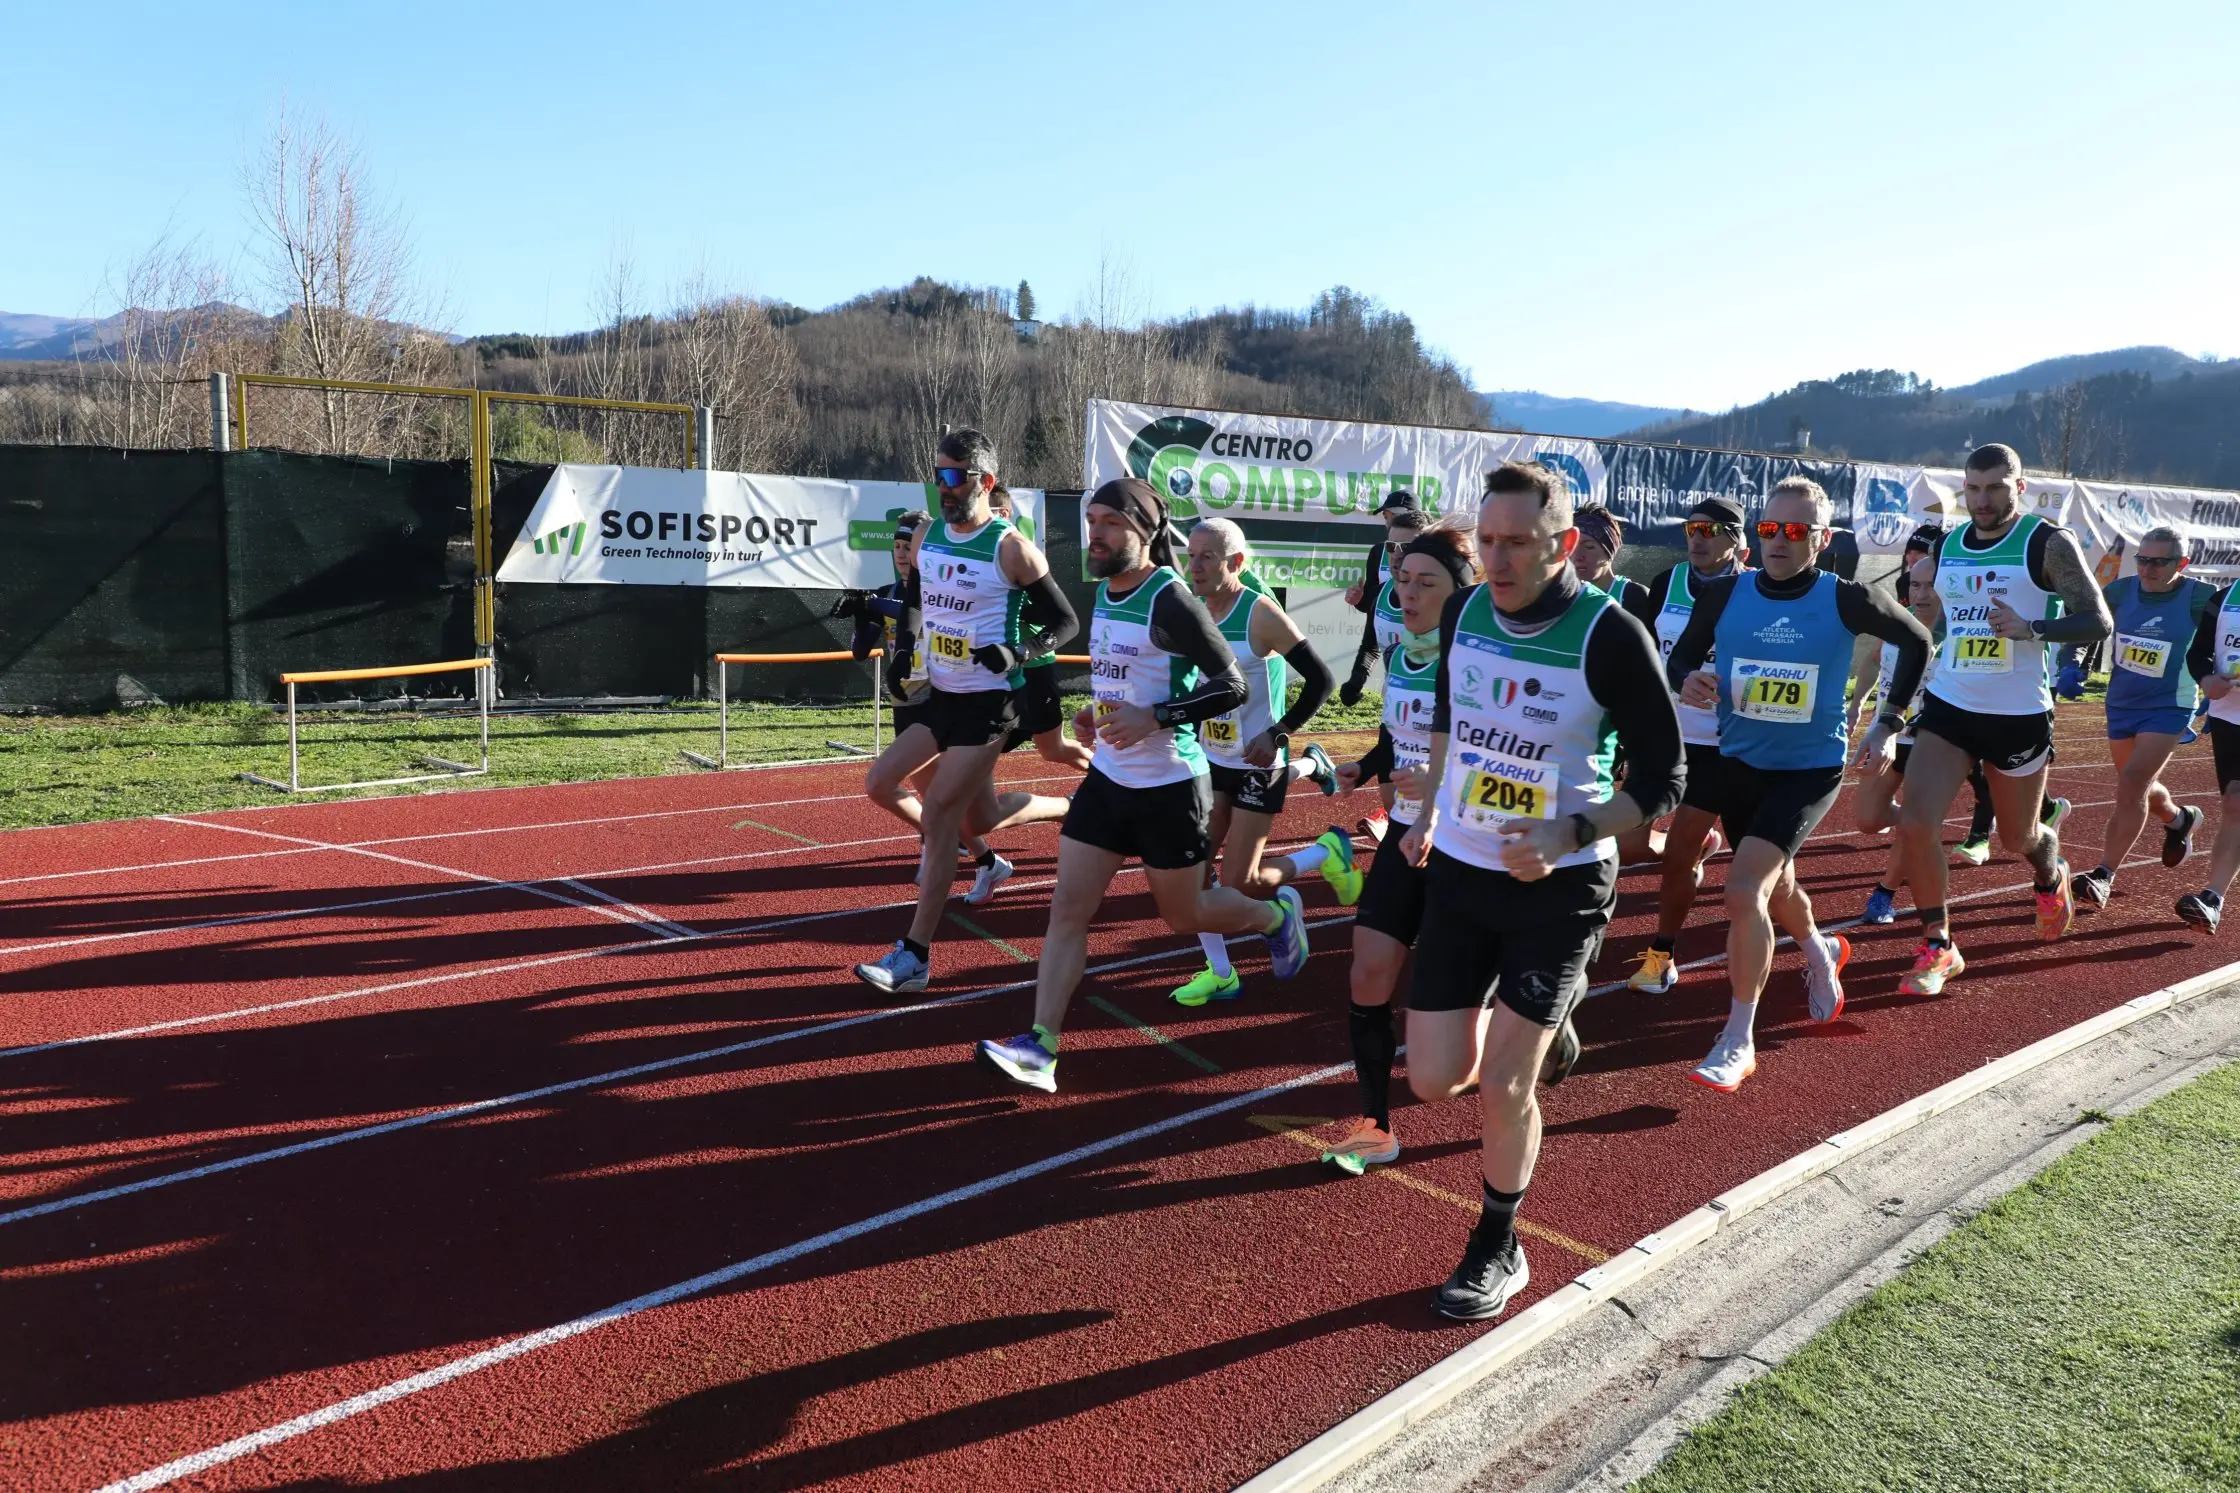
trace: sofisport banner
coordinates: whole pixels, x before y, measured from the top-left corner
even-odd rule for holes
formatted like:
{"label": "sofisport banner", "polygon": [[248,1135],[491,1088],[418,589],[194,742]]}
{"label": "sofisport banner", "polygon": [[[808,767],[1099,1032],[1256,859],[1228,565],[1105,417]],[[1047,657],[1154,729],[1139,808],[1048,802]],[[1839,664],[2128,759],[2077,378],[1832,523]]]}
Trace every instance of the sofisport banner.
{"label": "sofisport banner", "polygon": [[[938,511],[938,502],[929,484],[845,481],[700,471],[563,464],[556,468],[496,574],[501,582],[676,585],[747,588],[874,589],[894,580],[890,549],[894,516],[906,510]],[[1042,533],[1044,494],[1037,490],[1012,490],[1016,510],[1031,537]]]}

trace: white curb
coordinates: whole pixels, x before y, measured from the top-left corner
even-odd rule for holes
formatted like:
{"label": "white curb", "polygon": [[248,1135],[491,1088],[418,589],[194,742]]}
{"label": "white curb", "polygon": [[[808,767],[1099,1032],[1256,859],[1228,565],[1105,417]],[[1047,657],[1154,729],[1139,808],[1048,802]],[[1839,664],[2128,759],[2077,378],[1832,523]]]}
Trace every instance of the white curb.
{"label": "white curb", "polygon": [[1582,1273],[1523,1312],[1397,1387],[1239,1486],[1236,1493],[1296,1493],[1317,1488],[1573,1322],[1601,1301],[1629,1287],[1709,1237],[1720,1227],[1783,1195],[1833,1167],[1977,1095],[2084,1045],[2186,1001],[2240,982],[2240,960],[2118,1005],[1872,1117],[1739,1184],[1605,1262]]}

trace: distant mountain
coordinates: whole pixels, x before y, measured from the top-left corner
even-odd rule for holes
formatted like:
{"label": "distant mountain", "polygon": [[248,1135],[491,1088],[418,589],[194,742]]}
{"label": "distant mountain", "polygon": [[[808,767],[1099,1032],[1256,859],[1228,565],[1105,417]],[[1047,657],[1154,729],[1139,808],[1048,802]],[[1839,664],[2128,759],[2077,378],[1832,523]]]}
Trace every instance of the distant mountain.
{"label": "distant mountain", "polygon": [[1955,397],[1977,401],[2007,399],[2019,391],[2039,391],[2115,373],[2142,373],[2155,380],[2166,379],[2216,366],[2164,346],[2140,346],[2110,351],[2056,358],[2037,362],[2017,370],[1946,391]]}
{"label": "distant mountain", "polygon": [[94,325],[90,318],[67,318],[48,315],[0,312],[0,359],[49,359],[69,356],[73,337],[82,329]]}
{"label": "distant mountain", "polygon": [[[121,312],[99,319],[0,312],[0,361],[66,361],[100,353],[122,337],[128,313]],[[252,310],[227,302],[212,302],[205,305],[168,313],[172,317],[189,318],[199,327],[224,326],[230,330],[255,334],[285,323],[290,313],[268,318]],[[440,336],[446,343],[459,344],[468,339],[452,334],[425,334]]]}
{"label": "distant mountain", "polygon": [[1489,420],[1495,424],[1545,434],[1592,438],[1612,436],[1647,425],[1679,418],[1692,412],[1686,410],[1589,399],[1552,396],[1532,391],[1498,391],[1480,394]]}

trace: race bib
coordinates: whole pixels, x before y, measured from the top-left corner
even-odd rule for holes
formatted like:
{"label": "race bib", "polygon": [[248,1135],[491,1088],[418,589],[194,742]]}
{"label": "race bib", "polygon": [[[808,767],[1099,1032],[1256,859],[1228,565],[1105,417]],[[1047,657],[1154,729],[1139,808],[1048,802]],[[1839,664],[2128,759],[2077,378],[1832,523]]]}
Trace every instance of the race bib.
{"label": "race bib", "polygon": [[2013,656],[2010,640],[2002,636],[1987,633],[1956,636],[1949,665],[1954,673],[2008,673],[2013,671]]}
{"label": "race bib", "polygon": [[2120,634],[2116,638],[2117,648],[2114,662],[2117,667],[2149,678],[2160,679],[2166,674],[2172,646],[2164,641]]}
{"label": "race bib", "polygon": [[1491,761],[1481,768],[1468,769],[1463,781],[1456,817],[1482,828],[1493,828],[1510,819],[1554,819],[1560,775],[1553,765]]}
{"label": "race bib", "polygon": [[971,652],[969,633],[936,627],[929,627],[932,656],[955,662],[962,662],[969,659]]}
{"label": "race bib", "polygon": [[1205,744],[1233,749],[1237,746],[1239,738],[1239,726],[1233,717],[1224,716],[1209,719],[1202,724]]}
{"label": "race bib", "polygon": [[1094,702],[1094,716],[1096,721],[1100,723],[1115,713],[1125,703],[1123,699],[1099,697]]}
{"label": "race bib", "polygon": [[1813,717],[1819,665],[1738,659],[1734,667],[1735,714],[1745,718],[1768,723],[1809,724]]}
{"label": "race bib", "polygon": [[[1422,799],[1396,791],[1390,815],[1395,819],[1411,823],[1421,817]],[[1419,751],[1399,743],[1395,743],[1395,776],[1402,771],[1421,768],[1428,763],[1428,750]]]}

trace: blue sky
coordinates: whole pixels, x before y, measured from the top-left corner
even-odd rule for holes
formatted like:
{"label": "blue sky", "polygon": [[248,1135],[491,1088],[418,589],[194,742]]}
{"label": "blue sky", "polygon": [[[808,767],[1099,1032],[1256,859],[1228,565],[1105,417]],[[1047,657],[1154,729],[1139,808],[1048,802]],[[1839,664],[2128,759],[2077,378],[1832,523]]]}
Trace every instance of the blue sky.
{"label": "blue sky", "polygon": [[1291,307],[1344,282],[1404,311],[1481,386],[1715,408],[1857,366],[1894,366],[1955,384],[2046,356],[2145,342],[2240,355],[2239,5],[2166,0],[2131,3],[1380,5],[670,5],[341,3],[57,6],[0,0],[8,85],[0,94],[0,310],[70,314],[97,309],[103,276],[170,224],[232,257],[248,242],[237,172],[284,98],[358,136],[377,177],[410,214],[420,266],[461,332],[576,329],[591,320],[603,269],[624,244],[655,292],[699,264],[751,292],[815,307],[922,273],[975,284],[1033,283],[1045,316],[1076,308],[1106,263],[1124,271],[1154,314],[1248,303]]}

